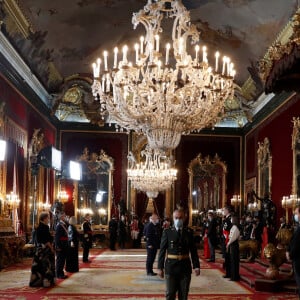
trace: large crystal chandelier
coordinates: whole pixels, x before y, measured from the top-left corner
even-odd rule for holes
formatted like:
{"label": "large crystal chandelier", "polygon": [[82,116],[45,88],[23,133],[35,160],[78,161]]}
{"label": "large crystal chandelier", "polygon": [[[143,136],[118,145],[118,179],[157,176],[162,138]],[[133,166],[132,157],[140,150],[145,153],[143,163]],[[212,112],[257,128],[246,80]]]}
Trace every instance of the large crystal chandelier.
{"label": "large crystal chandelier", "polygon": [[134,155],[130,152],[128,156],[128,168],[127,170],[128,178],[135,189],[146,192],[147,196],[150,198],[156,198],[159,192],[168,190],[176,179],[177,177],[177,170],[173,166],[174,162],[170,157],[166,156],[165,152],[159,149],[151,149],[148,145],[145,150],[141,151],[141,157],[142,161],[138,163]]}
{"label": "large crystal chandelier", "polygon": [[[209,66],[207,47],[196,44],[199,40],[199,33],[195,26],[191,24],[189,13],[183,5],[181,0],[149,0],[144,8],[138,12],[133,14],[132,22],[135,28],[140,23],[145,26],[146,33],[134,46],[133,54],[129,55],[127,45],[123,46],[120,59],[117,46],[112,56],[113,64],[112,69],[108,69],[109,53],[104,50],[102,60],[100,58],[93,64],[94,80],[92,87],[93,94],[101,104],[101,109],[108,112],[110,121],[116,123],[120,128],[146,134],[150,148],[169,149],[175,149],[180,141],[181,135],[213,126],[220,120],[224,112],[224,102],[233,92],[233,80],[235,73],[233,64],[228,57],[224,56],[221,62],[219,51],[215,53],[214,67]],[[164,19],[174,19],[171,36],[173,42],[162,46],[160,35],[164,32],[161,24]],[[196,45],[193,51],[188,45],[189,41]]]}

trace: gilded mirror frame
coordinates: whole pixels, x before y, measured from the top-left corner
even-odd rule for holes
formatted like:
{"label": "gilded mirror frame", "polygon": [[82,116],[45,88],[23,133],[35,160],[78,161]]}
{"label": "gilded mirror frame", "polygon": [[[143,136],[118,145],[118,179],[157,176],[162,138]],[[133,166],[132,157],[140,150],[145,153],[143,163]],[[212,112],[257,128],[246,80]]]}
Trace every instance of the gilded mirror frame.
{"label": "gilded mirror frame", "polygon": [[258,160],[258,196],[261,197],[265,197],[266,193],[270,198],[271,196],[272,172],[272,157],[270,149],[270,143],[269,138],[265,137],[263,142],[258,142],[257,158]]}
{"label": "gilded mirror frame", "polygon": [[[210,156],[202,157],[202,153],[199,153],[196,158],[191,161],[188,168],[189,178],[189,212],[190,216],[189,221],[189,226],[194,226],[192,217],[195,210],[199,212],[202,207],[207,209],[210,207],[205,207],[205,205],[209,206],[211,204],[217,209],[225,206],[226,200],[226,185],[227,165],[220,158],[217,153],[212,159]],[[195,179],[201,177],[207,178],[206,182],[211,180],[210,187],[212,184],[212,189],[206,185],[208,189],[207,196],[207,200],[203,199],[208,203],[201,203],[201,208],[199,203],[195,207],[194,202],[195,194],[194,196],[195,187]],[[218,167],[221,171],[220,174],[217,174]],[[210,204],[208,198],[211,198],[211,202]]]}
{"label": "gilded mirror frame", "polygon": [[[100,150],[99,154],[94,152],[90,153],[87,147],[85,147],[81,156],[76,160],[82,164],[82,169],[88,170],[88,173],[91,174],[96,175],[98,181],[98,176],[106,175],[108,176],[107,189],[107,207],[102,207],[100,203],[98,212],[93,211],[93,213],[99,213],[99,222],[94,224],[103,228],[108,228],[108,223],[111,217],[111,212],[113,192],[113,181],[114,163],[114,159],[106,154],[104,150]],[[82,199],[83,203],[82,205],[79,204],[81,200],[79,185],[79,181],[73,181],[74,190],[73,191],[73,199],[75,214],[77,217],[78,222],[81,222],[83,216],[82,212],[85,211],[81,209],[89,208],[84,206],[88,205],[87,204],[86,199]],[[103,166],[107,166],[107,168],[102,168]],[[81,175],[84,176],[84,171]],[[101,208],[103,209],[101,213]],[[105,222],[102,221],[105,220]]]}
{"label": "gilded mirror frame", "polygon": [[292,122],[293,122],[292,142],[293,160],[293,169],[292,188],[292,194],[297,196],[298,198],[300,195],[300,119],[298,116],[297,118],[293,118]]}

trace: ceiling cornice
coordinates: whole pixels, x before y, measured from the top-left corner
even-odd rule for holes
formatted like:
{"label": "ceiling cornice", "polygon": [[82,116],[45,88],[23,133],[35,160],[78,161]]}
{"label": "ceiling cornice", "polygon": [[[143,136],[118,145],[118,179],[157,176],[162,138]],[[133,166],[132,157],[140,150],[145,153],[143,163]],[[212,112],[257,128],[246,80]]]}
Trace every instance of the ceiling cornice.
{"label": "ceiling cornice", "polygon": [[43,103],[48,107],[50,107],[50,101],[51,97],[44,87],[40,82],[17,52],[12,46],[4,34],[0,30],[0,51],[4,57],[11,65],[16,71],[30,87],[38,96]]}

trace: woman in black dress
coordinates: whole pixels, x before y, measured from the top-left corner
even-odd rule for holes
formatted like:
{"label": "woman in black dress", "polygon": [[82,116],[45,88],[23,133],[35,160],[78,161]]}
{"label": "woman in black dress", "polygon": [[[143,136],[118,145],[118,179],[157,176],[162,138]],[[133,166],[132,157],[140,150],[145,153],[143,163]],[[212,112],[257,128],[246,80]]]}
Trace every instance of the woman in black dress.
{"label": "woman in black dress", "polygon": [[68,234],[68,240],[69,244],[68,253],[66,261],[66,271],[71,273],[78,272],[79,270],[78,250],[79,244],[79,233],[76,227],[77,222],[76,218],[73,216],[69,219]]}
{"label": "woman in black dress", "polygon": [[33,259],[31,271],[30,281],[29,285],[32,287],[42,286],[47,287],[55,283],[55,255],[53,247],[53,239],[50,232],[49,225],[49,214],[46,212],[42,212],[39,217],[39,224],[36,230],[35,235],[35,241],[36,248],[35,253]]}

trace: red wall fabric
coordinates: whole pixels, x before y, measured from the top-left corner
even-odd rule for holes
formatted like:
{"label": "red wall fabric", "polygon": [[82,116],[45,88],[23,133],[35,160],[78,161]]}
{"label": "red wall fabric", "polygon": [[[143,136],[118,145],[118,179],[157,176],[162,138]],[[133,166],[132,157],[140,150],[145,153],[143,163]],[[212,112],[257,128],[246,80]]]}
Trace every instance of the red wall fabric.
{"label": "red wall fabric", "polygon": [[283,196],[289,196],[292,192],[293,157],[292,152],[292,137],[293,125],[292,121],[293,117],[298,117],[300,114],[299,95],[293,97],[273,114],[262,122],[256,128],[246,135],[245,140],[246,149],[245,162],[246,169],[245,172],[245,178],[248,179],[254,176],[257,176],[257,156],[258,142],[262,142],[266,136],[270,142],[270,150],[272,157],[272,172],[271,197],[277,208],[277,220],[285,213],[281,206],[281,200]]}
{"label": "red wall fabric", "polygon": [[0,75],[0,92],[1,98],[0,100],[5,102],[5,115],[12,119],[14,122],[27,131],[28,135],[29,143],[32,136],[34,129],[41,128],[41,132],[43,132],[45,137],[45,143],[48,145],[55,145],[56,141],[56,134],[57,132],[55,126],[50,123],[41,113],[32,106],[26,98],[25,98],[18,92]]}
{"label": "red wall fabric", "polygon": [[[55,145],[56,139],[56,128],[37,110],[33,107],[31,103],[11,86],[0,74],[0,101],[5,103],[4,114],[10,119],[27,132],[28,139],[27,142],[27,149],[30,143],[34,130],[34,129],[41,128],[41,132],[43,132],[45,137],[45,145]],[[26,206],[30,196],[25,189],[24,177],[25,167],[27,163],[25,160],[25,156],[27,155],[21,147],[17,147],[15,141],[9,141],[8,146],[7,169],[7,175],[6,190],[8,194],[12,190],[13,184],[13,166],[14,158],[17,157],[17,162],[18,190],[21,200],[19,212],[19,217],[24,225],[29,217],[25,212]],[[52,183],[49,193],[49,195],[53,195],[53,185]],[[53,201],[53,198],[48,200]]]}

